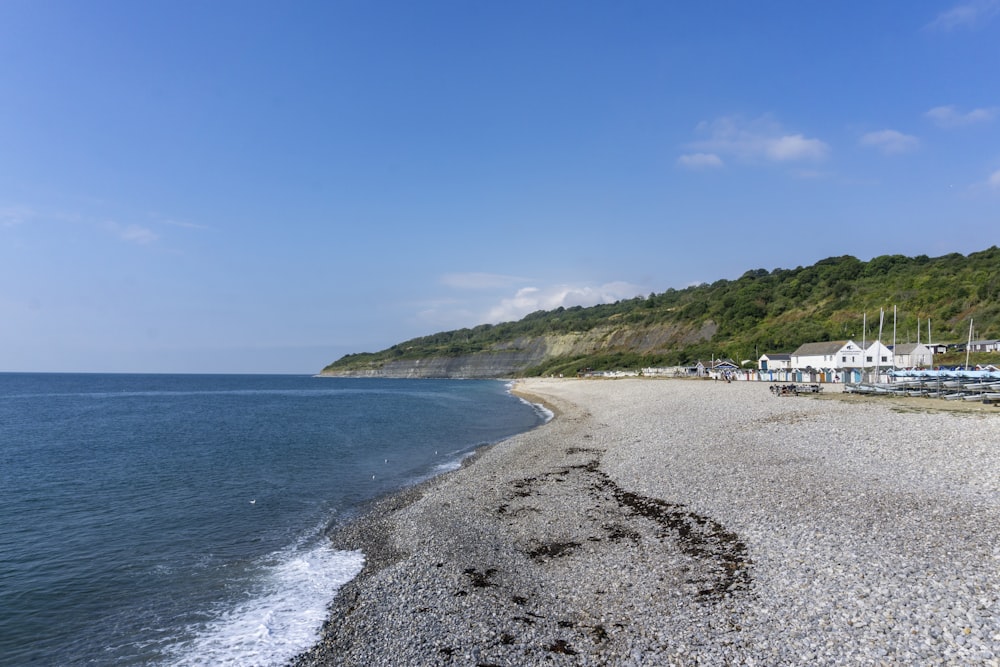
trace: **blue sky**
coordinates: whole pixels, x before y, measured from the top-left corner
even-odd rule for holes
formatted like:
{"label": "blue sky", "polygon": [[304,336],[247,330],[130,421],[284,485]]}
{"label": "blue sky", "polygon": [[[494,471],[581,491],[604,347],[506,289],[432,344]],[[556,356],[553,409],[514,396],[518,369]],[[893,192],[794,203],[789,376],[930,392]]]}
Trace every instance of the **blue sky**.
{"label": "blue sky", "polygon": [[482,323],[516,319],[533,310],[609,301],[742,275],[748,269],[805,266],[828,256],[931,255],[982,250],[1000,241],[1000,1],[879,3],[747,2],[344,1],[338,2],[4,0],[0,16],[0,371],[211,372],[314,372],[345,353],[378,350],[412,337]]}

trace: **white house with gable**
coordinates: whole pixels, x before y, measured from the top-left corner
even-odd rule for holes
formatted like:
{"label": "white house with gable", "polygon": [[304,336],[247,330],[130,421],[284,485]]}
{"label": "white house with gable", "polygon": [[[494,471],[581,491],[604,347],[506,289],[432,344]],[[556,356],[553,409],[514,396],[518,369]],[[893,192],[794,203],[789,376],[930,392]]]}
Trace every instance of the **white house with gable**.
{"label": "white house with gable", "polygon": [[865,354],[864,367],[869,368],[877,367],[882,368],[893,366],[894,362],[893,355],[893,351],[879,341],[875,341],[868,346],[865,350]]}
{"label": "white house with gable", "polygon": [[897,368],[909,368],[928,367],[933,366],[933,352],[932,348],[926,345],[918,343],[908,343],[890,346],[894,359],[894,366]]}
{"label": "white house with gable", "polygon": [[850,340],[803,344],[791,354],[791,368],[796,369],[829,369],[860,368],[863,363],[864,352],[859,345]]}
{"label": "white house with gable", "polygon": [[791,354],[785,353],[771,353],[769,354],[763,354],[758,360],[758,369],[764,371],[774,371],[791,369]]}

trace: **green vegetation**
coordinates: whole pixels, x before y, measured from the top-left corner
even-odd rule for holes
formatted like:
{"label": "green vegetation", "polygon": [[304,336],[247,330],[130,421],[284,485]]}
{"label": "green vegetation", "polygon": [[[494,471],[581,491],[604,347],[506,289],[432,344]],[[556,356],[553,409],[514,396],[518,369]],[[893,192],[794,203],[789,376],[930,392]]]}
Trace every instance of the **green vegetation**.
{"label": "green vegetation", "polygon": [[[580,368],[611,369],[677,365],[724,355],[738,361],[756,358],[766,352],[791,352],[802,343],[844,339],[873,340],[878,332],[879,309],[886,309],[883,342],[892,336],[892,308],[897,306],[897,342],[916,342],[919,317],[922,341],[927,341],[927,319],[931,321],[933,341],[965,341],[971,317],[979,338],[1000,338],[1000,248],[995,247],[965,256],[956,253],[936,258],[886,255],[864,262],[851,256],[831,257],[806,268],[749,270],[736,280],[725,280],[592,307],[576,307],[534,312],[517,321],[438,333],[404,342],[381,352],[346,355],[323,370],[332,371],[377,367],[388,361],[460,356],[480,352],[496,352],[521,349],[540,338],[559,336],[591,340],[588,350],[564,356],[548,356],[522,374],[575,373]],[[867,332],[862,332],[862,313],[867,313]]]}

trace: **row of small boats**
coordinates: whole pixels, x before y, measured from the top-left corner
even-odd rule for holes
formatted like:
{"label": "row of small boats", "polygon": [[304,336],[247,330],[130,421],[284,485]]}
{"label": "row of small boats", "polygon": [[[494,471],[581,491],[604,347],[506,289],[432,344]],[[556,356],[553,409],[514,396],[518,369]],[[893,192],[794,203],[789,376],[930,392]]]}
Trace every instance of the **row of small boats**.
{"label": "row of small boats", "polygon": [[892,382],[884,383],[853,383],[845,386],[845,392],[869,395],[886,395],[937,398],[950,401],[962,400],[971,402],[1000,403],[1000,377],[972,377],[942,374],[936,376],[904,377],[894,377]]}

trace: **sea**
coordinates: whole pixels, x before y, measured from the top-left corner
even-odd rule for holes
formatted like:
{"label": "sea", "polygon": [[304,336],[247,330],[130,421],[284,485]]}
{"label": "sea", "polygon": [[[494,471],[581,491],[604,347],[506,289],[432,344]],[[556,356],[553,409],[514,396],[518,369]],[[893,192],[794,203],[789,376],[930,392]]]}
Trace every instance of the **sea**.
{"label": "sea", "polygon": [[458,467],[473,450],[535,427],[552,415],[514,396],[502,381],[362,379],[261,375],[0,374],[0,665],[282,665],[314,644],[338,589],[361,571],[364,553],[332,549],[328,533],[359,514],[372,500]]}

